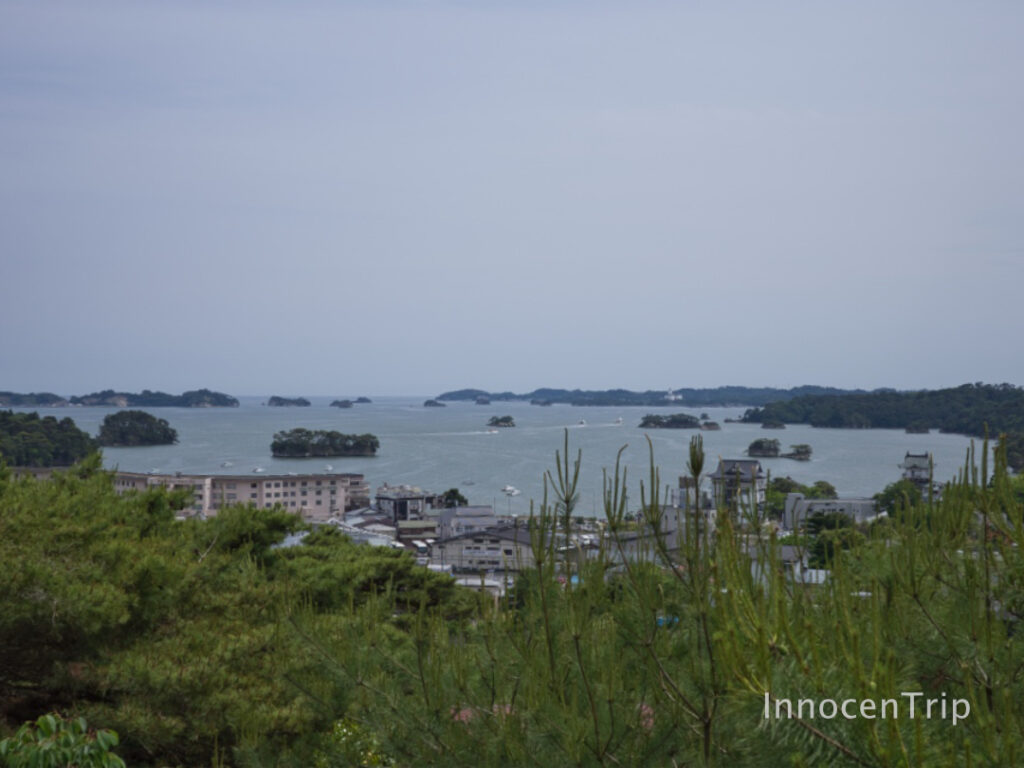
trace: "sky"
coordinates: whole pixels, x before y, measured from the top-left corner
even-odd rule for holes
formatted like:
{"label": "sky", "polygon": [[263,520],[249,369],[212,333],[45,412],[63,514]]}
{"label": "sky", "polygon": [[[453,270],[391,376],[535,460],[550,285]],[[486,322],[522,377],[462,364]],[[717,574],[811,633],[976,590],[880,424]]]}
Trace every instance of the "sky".
{"label": "sky", "polygon": [[239,395],[433,394],[464,387],[525,392],[538,387],[658,389],[725,385],[932,388],[977,381],[1024,383],[1020,306],[1024,269],[1024,5],[1018,2],[507,2],[78,2],[0,2],[0,390],[79,394],[99,389],[179,391],[207,387]]}

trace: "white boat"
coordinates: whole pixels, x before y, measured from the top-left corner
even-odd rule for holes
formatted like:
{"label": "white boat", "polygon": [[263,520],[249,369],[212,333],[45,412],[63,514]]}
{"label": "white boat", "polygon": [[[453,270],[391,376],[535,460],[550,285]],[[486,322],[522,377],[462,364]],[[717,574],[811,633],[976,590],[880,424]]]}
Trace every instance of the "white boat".
{"label": "white boat", "polygon": [[522,492],[510,485],[506,485],[501,489],[506,495],[511,496],[517,496]]}
{"label": "white boat", "polygon": [[328,472],[332,472],[334,469],[333,465],[328,464],[323,468]]}
{"label": "white boat", "polygon": [[587,424],[585,420],[584,419],[580,419],[578,422],[578,425],[581,426],[586,426]]}
{"label": "white boat", "polygon": [[622,425],[624,422],[622,417],[618,417],[613,424],[618,425]]}
{"label": "white boat", "polygon": [[256,467],[251,471],[254,473],[261,473],[265,472],[265,469],[261,467]]}
{"label": "white boat", "polygon": [[498,434],[500,430],[496,429],[489,429],[488,431],[487,429],[487,434]]}
{"label": "white boat", "polygon": [[233,462],[229,461],[223,461],[220,466],[224,468],[232,467],[233,466]]}

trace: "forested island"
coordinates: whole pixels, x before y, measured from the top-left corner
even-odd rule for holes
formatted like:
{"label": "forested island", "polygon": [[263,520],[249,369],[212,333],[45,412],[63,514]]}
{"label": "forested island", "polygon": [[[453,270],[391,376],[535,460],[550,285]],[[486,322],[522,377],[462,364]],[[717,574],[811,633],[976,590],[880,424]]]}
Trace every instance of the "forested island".
{"label": "forested island", "polygon": [[760,438],[752,442],[748,447],[747,454],[752,457],[765,457],[769,458],[778,457],[780,452],[780,441],[776,439]]}
{"label": "forested island", "polygon": [[139,407],[236,407],[240,404],[237,399],[226,394],[205,389],[187,391],[178,396],[158,391],[144,390],[140,393],[119,392],[109,389],[89,394],[67,398],[51,393],[31,393],[25,394],[6,391],[0,393],[0,406],[33,407],[58,407],[70,405],[85,406]]}
{"label": "forested island", "polygon": [[464,389],[446,392],[436,398],[441,401],[474,401],[481,397],[491,401],[526,401],[538,405],[549,405],[553,403],[562,403],[578,406],[681,406],[715,406],[746,405],[755,406],[806,395],[834,395],[865,392],[865,390],[850,390],[810,385],[787,389],[761,387],[723,386],[715,388],[683,388],[672,390],[648,390],[641,393],[624,389],[594,390],[540,388],[528,393],[517,394],[508,391],[493,393],[478,389]]}
{"label": "forested island", "polygon": [[155,417],[148,413],[136,410],[127,410],[107,415],[100,428],[97,440],[100,445],[106,447],[124,447],[166,445],[177,443],[178,434],[165,419]]}
{"label": "forested island", "polygon": [[746,411],[742,421],[753,423],[805,423],[815,427],[908,429],[913,432],[924,432],[931,428],[978,437],[984,436],[986,428],[991,435],[1010,434],[1008,458],[1014,468],[1024,468],[1024,389],[1010,384],[992,385],[977,383],[952,388],[912,392],[878,391],[871,393],[827,396],[809,395],[769,404]]}
{"label": "forested island", "polygon": [[40,417],[38,413],[16,413],[9,411],[0,411],[0,459],[9,466],[41,467],[68,466],[83,459],[97,449],[97,444],[89,434],[77,427],[72,419],[64,418],[59,420],[52,416]]}
{"label": "forested island", "polygon": [[335,400],[330,403],[330,407],[335,407],[339,408],[348,409],[353,407],[353,401],[346,399],[340,400]]}
{"label": "forested island", "polygon": [[446,407],[445,403],[435,399],[427,399],[423,404],[424,407],[435,408],[439,408]]}
{"label": "forested island", "polygon": [[639,425],[640,428],[649,429],[697,429],[701,428],[701,422],[697,417],[684,413],[680,413],[666,416],[652,414],[648,414],[643,417]]}
{"label": "forested island", "polygon": [[266,403],[267,406],[278,407],[308,407],[312,404],[309,400],[303,397],[291,398],[286,398],[278,396],[271,396]]}
{"label": "forested island", "polygon": [[7,407],[57,407],[69,405],[67,399],[53,393],[16,393],[3,390],[0,394],[0,406]]}
{"label": "forested island", "polygon": [[293,458],[314,457],[374,456],[379,448],[379,440],[375,435],[369,434],[353,435],[331,430],[309,430],[302,427],[290,430],[277,432],[274,436],[271,448],[272,456]]}
{"label": "forested island", "polygon": [[200,389],[185,392],[180,395],[173,395],[158,391],[144,390],[138,394],[106,390],[82,396],[72,396],[69,401],[71,405],[94,406],[110,406],[122,408],[131,407],[239,407],[239,401],[234,397],[207,389]]}
{"label": "forested island", "polygon": [[500,416],[491,417],[488,423],[488,426],[493,427],[499,427],[506,428],[515,427],[515,421],[511,415]]}

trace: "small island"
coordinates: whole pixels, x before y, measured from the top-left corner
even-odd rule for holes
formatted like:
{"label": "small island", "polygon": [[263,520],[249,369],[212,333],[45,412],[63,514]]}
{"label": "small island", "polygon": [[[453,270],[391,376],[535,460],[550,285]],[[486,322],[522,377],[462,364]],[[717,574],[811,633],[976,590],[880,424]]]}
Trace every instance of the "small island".
{"label": "small island", "polygon": [[491,417],[488,423],[488,426],[493,427],[501,427],[506,428],[515,427],[515,423],[513,417],[509,415],[498,417]]}
{"label": "small island", "polygon": [[163,445],[177,444],[178,434],[165,419],[159,419],[146,412],[137,410],[124,410],[105,416],[97,438],[99,445],[106,447],[133,447]]}
{"label": "small island", "polygon": [[639,426],[640,428],[649,429],[699,429],[701,425],[698,418],[689,414],[682,413],[665,416],[650,414],[644,416]]}
{"label": "small island", "polygon": [[811,459],[812,449],[810,445],[806,444],[797,444],[795,445],[791,445],[791,451],[782,455],[782,457],[801,461],[808,461]]}
{"label": "small island", "polygon": [[760,438],[752,442],[747,449],[747,454],[752,457],[762,457],[771,458],[778,457],[780,453],[780,441],[776,439]]}
{"label": "small island", "polygon": [[437,400],[431,399],[427,399],[423,404],[424,407],[438,408],[442,407],[446,407],[446,404]]}
{"label": "small island", "polygon": [[335,400],[330,403],[330,407],[345,408],[353,408],[353,401],[346,399],[343,400]]}
{"label": "small island", "polygon": [[276,407],[308,407],[311,405],[310,401],[303,397],[293,398],[286,398],[278,396],[271,396],[265,405]]}
{"label": "small island", "polygon": [[359,396],[361,397],[356,398],[355,403],[360,404],[371,404],[372,400],[370,398],[363,396]]}
{"label": "small island", "polygon": [[707,431],[716,431],[721,430],[721,426],[717,422],[708,420],[709,421],[703,421],[700,426],[701,429]]}
{"label": "small island", "polygon": [[355,435],[325,430],[310,430],[302,428],[297,428],[292,430],[276,432],[271,445],[272,456],[290,458],[327,457],[374,456],[379,448],[379,440],[375,435],[369,434]]}

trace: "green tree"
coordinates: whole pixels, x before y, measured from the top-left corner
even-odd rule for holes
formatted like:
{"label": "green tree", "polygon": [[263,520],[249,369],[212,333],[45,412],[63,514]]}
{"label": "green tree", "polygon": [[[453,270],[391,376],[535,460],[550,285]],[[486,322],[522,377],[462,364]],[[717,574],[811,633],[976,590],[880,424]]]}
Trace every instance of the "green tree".
{"label": "green tree", "polygon": [[918,486],[908,480],[904,479],[887,485],[884,490],[873,497],[879,510],[887,511],[891,515],[898,514],[902,511],[919,506],[923,500],[922,493]]}
{"label": "green tree", "polygon": [[442,506],[446,508],[452,508],[462,506],[467,506],[469,502],[467,498],[461,494],[458,488],[451,488],[443,493],[441,497]]}
{"label": "green tree", "polygon": [[125,762],[110,750],[119,744],[117,733],[107,730],[89,731],[84,718],[66,720],[58,715],[48,714],[38,718],[35,722],[23,725],[14,736],[0,741],[0,762],[9,768],[124,768]]}

